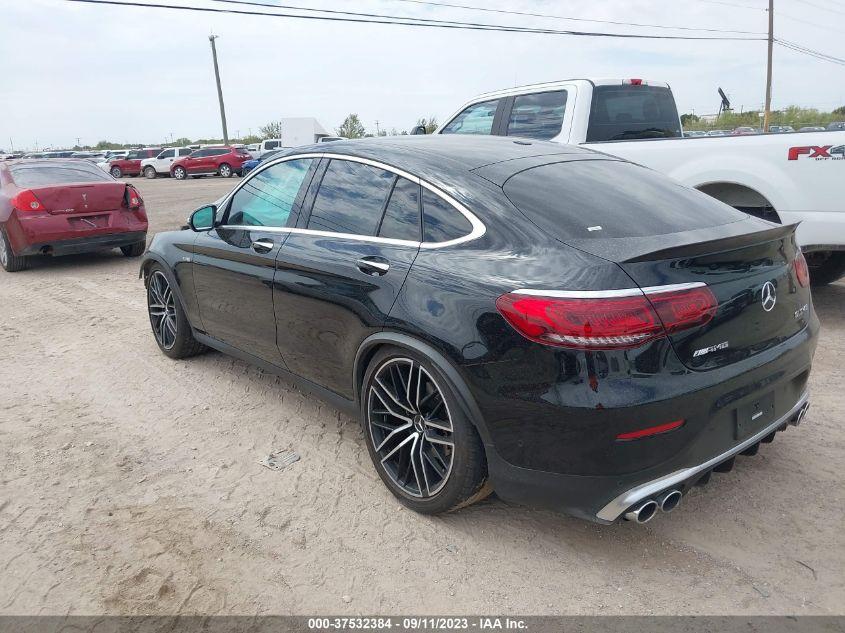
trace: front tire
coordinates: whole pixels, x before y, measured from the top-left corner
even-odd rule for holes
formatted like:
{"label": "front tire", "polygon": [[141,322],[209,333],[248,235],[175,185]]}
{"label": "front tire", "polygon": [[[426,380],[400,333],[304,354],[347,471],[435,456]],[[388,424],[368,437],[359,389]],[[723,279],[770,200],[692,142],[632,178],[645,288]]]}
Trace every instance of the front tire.
{"label": "front tire", "polygon": [[404,505],[417,512],[425,514],[437,514],[464,507],[487,496],[492,490],[486,483],[487,469],[483,446],[475,429],[458,403],[451,383],[434,365],[421,355],[399,348],[383,348],[373,358],[364,377],[361,402],[361,414],[368,451],[378,474],[388,488]]}
{"label": "front tire", "polygon": [[120,248],[124,256],[131,258],[137,257],[142,255],[145,251],[146,247],[146,241],[142,239],[142,241],[132,244],[125,246],[121,246]]}
{"label": "front tire", "polygon": [[187,176],[187,172],[186,172],[185,168],[181,167],[182,166],[178,166],[173,169],[172,176],[177,180],[185,180]]}
{"label": "front tire", "polygon": [[831,284],[845,276],[845,251],[819,251],[806,254],[811,284],[817,287]]}
{"label": "front tire", "polygon": [[193,337],[190,325],[163,269],[160,265],[154,264],[146,277],[148,313],[154,337],[159,347],[164,354],[173,359],[181,359],[196,355],[207,349]]}
{"label": "front tire", "polygon": [[30,258],[23,256],[16,256],[13,251],[10,243],[6,234],[5,229],[0,228],[0,264],[6,272],[18,272],[24,270],[30,266]]}
{"label": "front tire", "polygon": [[146,166],[144,170],[144,176],[148,179],[154,179],[157,177],[157,173],[154,167],[150,166]]}
{"label": "front tire", "polygon": [[233,172],[232,167],[228,164],[224,163],[219,166],[218,171],[219,175],[224,178],[228,178],[232,176]]}
{"label": "front tire", "polygon": [[118,179],[122,177],[123,173],[120,167],[115,166],[110,168],[110,173],[114,178]]}

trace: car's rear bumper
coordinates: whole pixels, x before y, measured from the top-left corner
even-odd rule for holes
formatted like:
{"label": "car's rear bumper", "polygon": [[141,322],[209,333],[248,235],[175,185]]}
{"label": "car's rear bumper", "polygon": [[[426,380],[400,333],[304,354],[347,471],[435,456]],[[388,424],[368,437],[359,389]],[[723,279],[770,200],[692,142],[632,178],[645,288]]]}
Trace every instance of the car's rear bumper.
{"label": "car's rear bumper", "polygon": [[516,466],[504,460],[493,447],[487,446],[488,468],[494,489],[501,498],[513,502],[548,508],[599,523],[612,523],[621,519],[626,511],[646,500],[654,498],[669,490],[678,490],[685,494],[698,483],[706,483],[714,470],[718,472],[730,470],[733,458],[744,452],[754,452],[755,446],[772,441],[776,433],[801,422],[809,405],[808,391],[804,391],[786,412],[751,435],[727,449],[694,463],[688,463],[683,460],[672,460],[667,464],[641,472],[622,475],[579,475],[555,473]]}
{"label": "car's rear bumper", "polygon": [[14,253],[20,256],[43,254],[63,255],[116,247],[139,242],[145,239],[148,225],[145,209],[140,209],[133,211],[123,209],[87,214],[44,214],[21,216],[14,213],[4,225]]}
{"label": "car's rear bumper", "polygon": [[30,255],[47,254],[57,256],[84,253],[131,245],[146,240],[146,231],[136,231],[101,235],[97,235],[40,243],[31,244],[18,254],[25,256]]}

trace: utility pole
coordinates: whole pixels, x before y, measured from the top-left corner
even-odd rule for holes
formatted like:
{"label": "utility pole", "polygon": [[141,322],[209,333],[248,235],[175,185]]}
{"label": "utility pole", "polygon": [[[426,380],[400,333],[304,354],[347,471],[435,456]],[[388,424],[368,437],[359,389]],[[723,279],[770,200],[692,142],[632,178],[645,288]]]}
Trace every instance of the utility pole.
{"label": "utility pole", "polygon": [[380,136],[379,121],[377,120],[375,120],[375,124],[377,129],[377,137]]}
{"label": "utility pole", "polygon": [[768,42],[767,73],[766,96],[765,102],[763,126],[763,132],[768,134],[769,128],[772,90],[772,67],[773,45],[774,38],[773,34],[774,18],[774,8],[773,6],[774,0],[769,0],[768,15]]}
{"label": "utility pole", "polygon": [[215,40],[218,36],[214,35],[210,35],[209,40],[211,44],[218,96],[221,118],[224,144],[227,145],[229,144],[223,96],[216,51]]}

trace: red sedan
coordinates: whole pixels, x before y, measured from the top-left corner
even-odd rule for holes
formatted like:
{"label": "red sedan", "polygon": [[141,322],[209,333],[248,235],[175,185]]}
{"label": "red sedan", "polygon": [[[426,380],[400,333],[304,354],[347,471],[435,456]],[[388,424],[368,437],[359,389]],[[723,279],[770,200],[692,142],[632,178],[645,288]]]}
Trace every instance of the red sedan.
{"label": "red sedan", "polygon": [[224,146],[203,148],[193,152],[188,156],[178,159],[171,164],[170,171],[172,176],[178,180],[183,180],[190,176],[213,175],[219,175],[223,177],[229,177],[242,172],[243,163],[253,158],[245,148]]}
{"label": "red sedan", "polygon": [[49,160],[19,160],[0,163],[0,263],[7,272],[16,272],[27,267],[33,255],[65,255],[119,247],[127,258],[140,256],[145,250],[148,221],[142,198],[133,186],[117,181],[87,160],[53,159]]}

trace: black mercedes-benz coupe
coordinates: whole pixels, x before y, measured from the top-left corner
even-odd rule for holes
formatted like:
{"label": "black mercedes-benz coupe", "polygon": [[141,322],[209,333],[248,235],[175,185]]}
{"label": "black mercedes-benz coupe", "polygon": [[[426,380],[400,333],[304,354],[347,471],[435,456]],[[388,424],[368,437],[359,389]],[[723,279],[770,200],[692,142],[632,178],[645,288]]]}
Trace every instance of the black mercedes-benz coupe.
{"label": "black mercedes-benz coupe", "polygon": [[156,234],[142,265],[154,338],[165,355],[180,359],[211,347],[284,375],[360,416],[370,456],[385,485],[412,510],[434,514],[463,507],[494,490],[503,499],[549,507],[596,522],[647,521],[659,511],[671,511],[690,488],[731,467],[736,456],[753,454],[778,431],[801,421],[808,406],[807,384],[819,327],[812,305],[806,263],[795,241],[795,229],[754,218],[635,164],[577,147],[500,137],[411,137],[339,142],[301,149],[263,164],[218,203],[194,211],[185,230]]}

